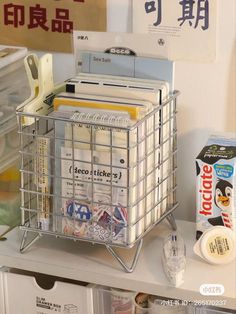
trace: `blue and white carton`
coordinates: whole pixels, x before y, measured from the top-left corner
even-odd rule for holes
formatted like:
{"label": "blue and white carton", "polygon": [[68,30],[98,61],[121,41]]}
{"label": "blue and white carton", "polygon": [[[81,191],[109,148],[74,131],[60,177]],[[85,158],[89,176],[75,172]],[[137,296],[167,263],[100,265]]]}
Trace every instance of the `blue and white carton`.
{"label": "blue and white carton", "polygon": [[216,225],[221,225],[230,228],[236,232],[236,138],[213,136],[211,136],[206,145],[199,154],[196,159],[196,171],[197,175],[196,190],[196,213],[197,235],[197,239],[201,236],[204,231]]}

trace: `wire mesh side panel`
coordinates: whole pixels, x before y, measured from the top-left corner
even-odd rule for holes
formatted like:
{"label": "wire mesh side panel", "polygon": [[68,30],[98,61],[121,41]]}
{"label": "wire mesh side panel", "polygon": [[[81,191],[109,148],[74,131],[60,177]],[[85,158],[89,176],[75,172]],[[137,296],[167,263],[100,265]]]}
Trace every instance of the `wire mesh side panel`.
{"label": "wire mesh side panel", "polygon": [[40,119],[35,118],[30,120],[33,122],[29,125],[24,125],[24,116],[20,116],[18,120],[19,122],[19,128],[21,148],[20,152],[21,156],[21,201],[22,221],[22,225],[33,229],[45,231],[50,229],[50,223],[52,220],[52,201],[53,179],[54,158],[53,153],[54,130],[50,120],[42,118]]}
{"label": "wire mesh side panel", "polygon": [[176,180],[177,162],[177,138],[176,107],[176,98],[174,98],[173,101],[166,103],[163,107],[161,111],[161,116],[160,139],[160,167],[161,171],[160,176],[160,194],[161,210],[160,215],[164,215],[164,212],[168,211],[177,204],[176,192],[177,184]]}
{"label": "wire mesh side panel", "polygon": [[122,132],[122,136],[118,138],[119,130],[108,127],[102,128],[92,124],[87,124],[72,122],[61,122],[55,121],[56,139],[56,176],[55,174],[56,189],[61,194],[55,196],[55,204],[54,208],[56,217],[55,232],[61,232],[69,236],[75,236],[95,242],[114,242],[123,243],[124,238],[123,234],[127,226],[127,173],[128,169],[127,164],[127,131]]}
{"label": "wire mesh side panel", "polygon": [[176,112],[176,100],[175,98],[154,110],[144,118],[130,127],[121,127],[119,123],[114,125],[86,122],[75,119],[59,119],[54,116],[41,117],[34,117],[30,125],[24,125],[24,113],[19,114],[21,145],[21,156],[22,164],[21,169],[22,181],[21,185],[22,203],[22,225],[25,229],[97,243],[103,243],[125,247],[131,246],[147,232],[169,211],[176,205]]}
{"label": "wire mesh side panel", "polygon": [[146,156],[145,160],[146,164],[146,181],[145,185],[147,189],[145,195],[145,224],[144,233],[145,233],[161,220],[166,214],[170,213],[177,205],[176,191],[177,185],[176,179],[177,163],[177,138],[176,115],[176,96],[172,100],[168,101],[162,105],[152,114],[153,122],[146,120],[146,132],[147,136],[146,141]]}

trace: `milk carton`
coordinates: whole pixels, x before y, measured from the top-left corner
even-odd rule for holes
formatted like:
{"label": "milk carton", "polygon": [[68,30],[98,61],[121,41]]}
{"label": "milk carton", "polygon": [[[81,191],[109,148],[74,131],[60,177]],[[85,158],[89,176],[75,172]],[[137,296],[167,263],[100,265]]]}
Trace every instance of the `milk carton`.
{"label": "milk carton", "polygon": [[221,225],[230,228],[236,232],[236,138],[231,138],[211,136],[206,145],[197,157],[196,162],[197,181],[196,188],[196,208],[197,212],[196,216],[197,228],[197,240],[205,230],[216,225]]}

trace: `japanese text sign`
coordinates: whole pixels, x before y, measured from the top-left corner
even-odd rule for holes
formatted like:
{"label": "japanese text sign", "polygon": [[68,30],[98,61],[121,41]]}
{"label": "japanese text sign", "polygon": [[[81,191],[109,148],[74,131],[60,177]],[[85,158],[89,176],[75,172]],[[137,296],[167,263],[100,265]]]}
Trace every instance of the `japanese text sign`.
{"label": "japanese text sign", "polygon": [[0,3],[0,43],[8,45],[25,46],[33,49],[54,51],[71,52],[72,48],[72,38],[71,34],[73,30],[106,31],[106,0],[46,0],[42,1],[36,0],[2,0]]}
{"label": "japanese text sign", "polygon": [[214,61],[216,54],[216,40],[217,0],[139,0],[133,0],[133,31],[137,33],[150,33],[154,32],[161,33],[168,36],[168,55],[167,57],[173,60],[186,60],[209,61]]}

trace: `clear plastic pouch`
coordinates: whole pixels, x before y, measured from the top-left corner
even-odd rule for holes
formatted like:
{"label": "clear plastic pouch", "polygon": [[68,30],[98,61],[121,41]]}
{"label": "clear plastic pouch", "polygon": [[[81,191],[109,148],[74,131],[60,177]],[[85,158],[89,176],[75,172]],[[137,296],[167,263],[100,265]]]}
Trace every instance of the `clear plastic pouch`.
{"label": "clear plastic pouch", "polygon": [[19,146],[20,142],[17,127],[17,120],[15,111],[17,106],[29,97],[30,91],[23,59],[27,52],[27,48],[4,46],[0,46],[0,239],[7,232],[14,227],[20,224],[20,195],[19,191],[20,183],[19,160]]}

